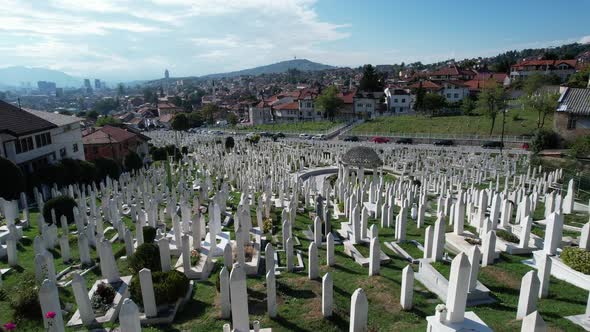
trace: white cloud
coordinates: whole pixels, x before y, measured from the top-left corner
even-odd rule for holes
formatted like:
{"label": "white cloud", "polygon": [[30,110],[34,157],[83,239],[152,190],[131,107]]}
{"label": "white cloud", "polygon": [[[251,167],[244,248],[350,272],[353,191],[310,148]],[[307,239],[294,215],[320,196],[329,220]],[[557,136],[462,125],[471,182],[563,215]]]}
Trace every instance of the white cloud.
{"label": "white cloud", "polygon": [[586,35],[588,36],[585,36],[581,38],[580,37],[579,43],[584,44],[590,43],[590,35]]}

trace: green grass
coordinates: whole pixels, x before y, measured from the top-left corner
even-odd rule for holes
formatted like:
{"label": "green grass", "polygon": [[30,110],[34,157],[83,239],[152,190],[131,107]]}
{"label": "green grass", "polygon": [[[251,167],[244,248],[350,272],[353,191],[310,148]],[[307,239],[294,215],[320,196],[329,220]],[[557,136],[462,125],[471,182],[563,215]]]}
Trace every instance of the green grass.
{"label": "green grass", "polygon": [[[362,124],[352,129],[352,134],[418,134],[446,134],[469,135],[489,135],[491,124],[490,118],[483,116],[459,116],[429,117],[428,116],[395,116],[381,117],[371,121]],[[522,111],[519,113],[521,120],[514,121],[511,116],[507,113],[505,127],[505,135],[516,135],[531,134],[536,128],[536,114]],[[498,117],[494,128],[493,135],[501,135],[502,126],[501,123],[501,117]],[[553,117],[549,116],[545,122],[544,128],[551,128],[553,121]]]}
{"label": "green grass", "polygon": [[302,122],[287,123],[271,124],[264,124],[239,128],[238,130],[251,131],[255,131],[264,132],[262,131],[271,132],[296,133],[315,133],[324,132],[343,124],[343,122],[331,121],[304,121]]}

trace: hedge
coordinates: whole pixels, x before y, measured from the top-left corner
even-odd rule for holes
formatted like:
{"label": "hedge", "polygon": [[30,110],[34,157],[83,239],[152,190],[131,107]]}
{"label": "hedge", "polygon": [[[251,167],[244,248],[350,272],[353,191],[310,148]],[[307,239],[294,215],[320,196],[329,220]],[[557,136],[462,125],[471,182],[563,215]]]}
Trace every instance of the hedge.
{"label": "hedge", "polygon": [[152,272],[161,271],[161,262],[159,258],[159,249],[157,245],[152,243],[144,243],[137,247],[136,251],[128,259],[129,267],[134,273],[138,273],[141,269],[146,268],[150,269]]}
{"label": "hedge", "polygon": [[60,224],[61,215],[65,215],[68,223],[74,222],[73,208],[77,206],[76,201],[72,198],[68,196],[58,196],[51,199],[46,202],[43,207],[43,215],[45,220],[47,224],[52,224],[53,222],[51,211],[52,209],[55,210],[56,219],[56,223]]}
{"label": "hedge", "polygon": [[[182,273],[173,269],[172,271],[162,272],[152,272],[152,279],[156,303],[157,305],[172,304],[176,302],[180,298],[184,297],[190,284],[189,279]],[[138,274],[133,276],[130,286],[130,298],[136,303],[143,305],[143,299],[141,293],[141,287]]]}
{"label": "hedge", "polygon": [[564,247],[560,256],[560,257],[563,262],[570,267],[575,270],[581,272],[585,274],[590,274],[590,252],[578,247]]}

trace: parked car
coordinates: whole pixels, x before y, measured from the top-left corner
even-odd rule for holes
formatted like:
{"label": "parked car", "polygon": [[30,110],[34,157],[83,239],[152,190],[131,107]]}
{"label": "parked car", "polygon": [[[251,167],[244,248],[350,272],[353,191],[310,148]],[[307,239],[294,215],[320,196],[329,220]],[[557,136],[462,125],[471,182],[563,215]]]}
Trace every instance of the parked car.
{"label": "parked car", "polygon": [[280,132],[279,132],[274,135],[274,136],[278,138],[284,138],[286,137],[284,133]]}
{"label": "parked car", "polygon": [[325,140],[325,135],[323,134],[317,134],[319,135],[315,135],[310,138],[313,140]]}
{"label": "parked car", "polygon": [[453,146],[454,144],[455,143],[451,140],[438,140],[433,143],[433,144],[437,146]]}
{"label": "parked car", "polygon": [[266,132],[261,132],[258,134],[262,137],[272,137],[273,135],[272,133]]}
{"label": "parked car", "polygon": [[310,137],[310,135],[308,134],[302,133],[304,134],[300,134],[299,137],[301,139],[309,139]]}
{"label": "parked car", "polygon": [[378,143],[389,143],[391,139],[384,137],[375,136],[370,139],[371,142]]}
{"label": "parked car", "polygon": [[351,142],[358,142],[359,140],[360,139],[356,136],[349,136],[344,138],[344,141]]}
{"label": "parked car", "polygon": [[400,144],[412,144],[413,142],[414,141],[410,138],[401,138],[395,141],[397,142],[395,143]]}
{"label": "parked car", "polygon": [[504,146],[502,142],[496,141],[487,141],[489,142],[485,142],[482,146],[484,148],[503,148]]}

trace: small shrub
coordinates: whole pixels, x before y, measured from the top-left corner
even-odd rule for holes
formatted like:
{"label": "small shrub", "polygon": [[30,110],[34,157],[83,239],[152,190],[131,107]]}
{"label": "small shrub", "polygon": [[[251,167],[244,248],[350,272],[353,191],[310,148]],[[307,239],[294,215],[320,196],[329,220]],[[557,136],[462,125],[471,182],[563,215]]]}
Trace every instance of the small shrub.
{"label": "small shrub", "polygon": [[519,238],[513,234],[505,230],[498,229],[497,231],[496,229],[496,235],[500,238],[506,241],[513,243],[519,243]]}
{"label": "small shrub", "polygon": [[92,308],[96,311],[103,313],[107,311],[110,307],[115,297],[116,293],[115,289],[109,284],[105,283],[100,283],[97,287],[96,291],[91,298],[91,302]]}
{"label": "small shrub", "polygon": [[578,247],[564,247],[560,256],[560,257],[563,262],[570,267],[575,270],[581,272],[585,274],[590,274],[590,252]]}
{"label": "small shrub", "polygon": [[201,256],[199,251],[194,249],[191,252],[190,260],[191,266],[194,266],[198,265]]}
{"label": "small shrub", "polygon": [[151,226],[144,226],[142,232],[143,230],[143,237],[144,243],[154,243],[154,242],[157,232],[156,228],[155,228]]}
{"label": "small shrub", "polygon": [[225,146],[226,150],[230,150],[234,148],[235,144],[234,138],[230,136],[227,136],[225,140]]}
{"label": "small shrub", "polygon": [[136,248],[135,253],[128,258],[129,266],[130,270],[134,272],[134,273],[138,273],[141,269],[146,268],[150,269],[152,272],[161,271],[161,262],[159,258],[159,249],[157,245],[152,243],[144,243]]}
{"label": "small shrub", "polygon": [[544,149],[557,148],[559,144],[559,137],[554,131],[541,129],[536,131],[532,140],[531,145],[531,150],[535,153],[537,153]]}
{"label": "small shrub", "polygon": [[265,218],[263,221],[263,233],[269,233],[272,231],[273,223],[272,219],[270,218]]}
{"label": "small shrub", "polygon": [[520,117],[519,113],[515,112],[512,115],[512,121],[515,121],[513,122],[524,120]]}
{"label": "small shrub", "polygon": [[39,290],[35,281],[35,276],[31,273],[27,272],[20,277],[19,280],[18,285],[14,287],[9,293],[11,294],[10,301],[10,306],[14,311],[14,317],[17,319],[25,318],[26,319],[33,319],[38,320],[41,316],[41,308],[39,300]]}
{"label": "small shrub", "polygon": [[[152,272],[152,280],[154,288],[155,297],[157,305],[171,304],[173,303],[186,294],[190,283],[189,279],[182,273],[173,269],[172,271],[162,272]],[[130,292],[131,299],[138,304],[143,305],[143,301],[141,293],[141,288],[138,275],[135,275],[131,281]]]}
{"label": "small shrub", "polygon": [[20,198],[20,193],[25,191],[25,178],[20,168],[10,160],[0,157],[0,183],[2,183],[2,186],[0,186],[0,197],[9,200],[14,200]]}
{"label": "small shrub", "polygon": [[48,224],[52,224],[53,222],[51,210],[55,210],[56,221],[58,224],[62,216],[66,216],[68,224],[74,222],[73,208],[77,206],[76,201],[72,198],[68,196],[58,196],[51,199],[46,202],[43,207],[43,215],[45,220]]}
{"label": "small shrub", "polygon": [[135,152],[131,151],[125,157],[124,164],[126,169],[130,171],[135,171],[141,169],[143,166],[143,161],[139,155]]}
{"label": "small shrub", "polygon": [[571,149],[573,156],[578,157],[576,158],[590,157],[590,136],[586,136],[584,137],[579,137],[572,145]]}
{"label": "small shrub", "polygon": [[118,179],[121,173],[121,170],[119,165],[115,160],[107,158],[98,158],[93,161],[97,169],[97,174],[98,180],[104,180],[107,176],[113,179]]}

